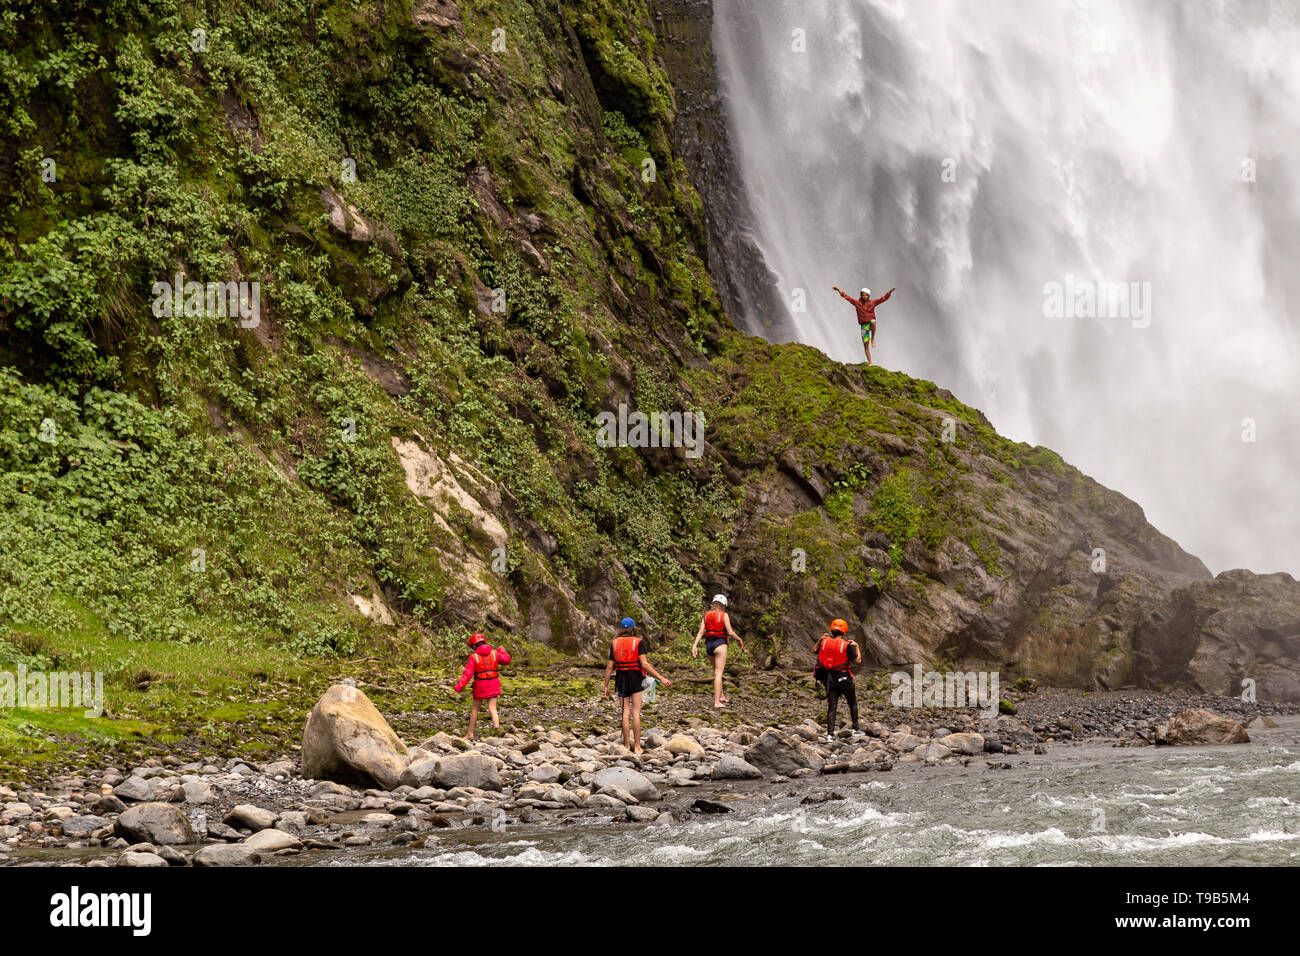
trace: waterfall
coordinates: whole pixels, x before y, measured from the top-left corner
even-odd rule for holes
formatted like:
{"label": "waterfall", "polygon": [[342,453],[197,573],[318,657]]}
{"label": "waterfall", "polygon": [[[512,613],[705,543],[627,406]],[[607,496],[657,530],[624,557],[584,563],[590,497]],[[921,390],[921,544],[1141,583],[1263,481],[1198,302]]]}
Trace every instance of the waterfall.
{"label": "waterfall", "polygon": [[1142,504],[1150,520],[1218,571],[1230,567],[1300,572],[1300,355],[1294,317],[1300,294],[1300,4],[1223,0],[1173,4],[1152,0],[923,0],[812,0],[802,3],[714,0],[713,43],[728,132],[764,258],[776,277],[798,339],[843,362],[863,361],[853,309],[831,290],[899,290],[879,309],[879,364],[947,386],[1014,439],[1050,446],[1084,471]]}

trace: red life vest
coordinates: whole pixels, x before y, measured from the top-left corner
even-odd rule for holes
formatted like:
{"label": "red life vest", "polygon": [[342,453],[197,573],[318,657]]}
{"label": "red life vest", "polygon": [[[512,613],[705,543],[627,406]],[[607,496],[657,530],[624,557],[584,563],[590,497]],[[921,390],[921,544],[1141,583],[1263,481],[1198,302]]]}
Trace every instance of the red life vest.
{"label": "red life vest", "polygon": [[711,610],[705,613],[704,622],[706,639],[711,640],[722,638],[730,642],[726,632],[725,619],[725,612],[720,610]]}
{"label": "red life vest", "polygon": [[498,678],[499,667],[497,655],[495,650],[489,649],[489,653],[485,655],[478,654],[476,649],[473,655],[474,673],[474,681]]}
{"label": "red life vest", "polygon": [[839,638],[833,638],[828,636],[822,640],[818,652],[818,662],[821,667],[829,671],[837,671],[850,672],[850,664],[848,658],[849,641]]}
{"label": "red life vest", "polygon": [[612,648],[616,671],[633,671],[640,672],[641,668],[639,659],[640,655],[638,650],[639,638],[633,637],[619,637],[614,640]]}

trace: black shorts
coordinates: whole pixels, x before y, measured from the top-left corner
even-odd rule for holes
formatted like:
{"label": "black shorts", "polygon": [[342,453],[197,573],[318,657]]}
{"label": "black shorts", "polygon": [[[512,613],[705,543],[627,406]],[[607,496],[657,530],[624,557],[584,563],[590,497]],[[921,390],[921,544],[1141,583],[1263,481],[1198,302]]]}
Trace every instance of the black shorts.
{"label": "black shorts", "polygon": [[711,638],[706,640],[706,652],[708,656],[713,656],[718,647],[727,645],[729,640],[725,637],[719,638]]}
{"label": "black shorts", "polygon": [[630,697],[634,694],[641,693],[643,689],[644,676],[639,669],[634,671],[615,671],[615,688],[619,697],[626,698]]}

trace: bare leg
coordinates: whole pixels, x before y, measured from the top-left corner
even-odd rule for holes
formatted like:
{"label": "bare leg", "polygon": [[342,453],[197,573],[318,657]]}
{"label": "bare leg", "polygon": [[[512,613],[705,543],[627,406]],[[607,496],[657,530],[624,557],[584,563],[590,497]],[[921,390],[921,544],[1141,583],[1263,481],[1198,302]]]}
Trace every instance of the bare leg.
{"label": "bare leg", "polygon": [[469,722],[469,727],[467,739],[473,739],[480,708],[480,700],[474,697]]}
{"label": "bare leg", "polygon": [[637,692],[629,698],[631,715],[631,730],[628,747],[634,754],[642,754],[640,738],[641,722],[642,692]]}
{"label": "bare leg", "polygon": [[723,694],[723,677],[727,654],[727,646],[724,642],[715,650],[714,657],[714,708],[721,708],[727,702]]}
{"label": "bare leg", "polygon": [[497,707],[497,698],[493,698],[488,701],[488,708],[493,727],[499,729],[500,723]]}
{"label": "bare leg", "polygon": [[625,747],[630,750],[632,749],[630,723],[630,712],[631,698],[620,698],[622,707],[622,741]]}

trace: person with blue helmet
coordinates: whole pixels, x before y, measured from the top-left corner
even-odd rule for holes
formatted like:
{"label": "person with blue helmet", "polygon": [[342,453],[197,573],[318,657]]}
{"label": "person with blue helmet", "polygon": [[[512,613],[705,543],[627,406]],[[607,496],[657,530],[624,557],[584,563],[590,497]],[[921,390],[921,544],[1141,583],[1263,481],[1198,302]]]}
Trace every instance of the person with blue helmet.
{"label": "person with blue helmet", "polygon": [[609,683],[611,675],[615,675],[615,685],[622,707],[622,738],[624,746],[634,754],[641,754],[640,732],[643,685],[647,675],[656,678],[666,687],[671,687],[671,681],[659,674],[646,658],[647,642],[636,634],[636,625],[633,619],[626,617],[621,620],[617,634],[612,643],[604,677],[603,697],[610,700]]}

